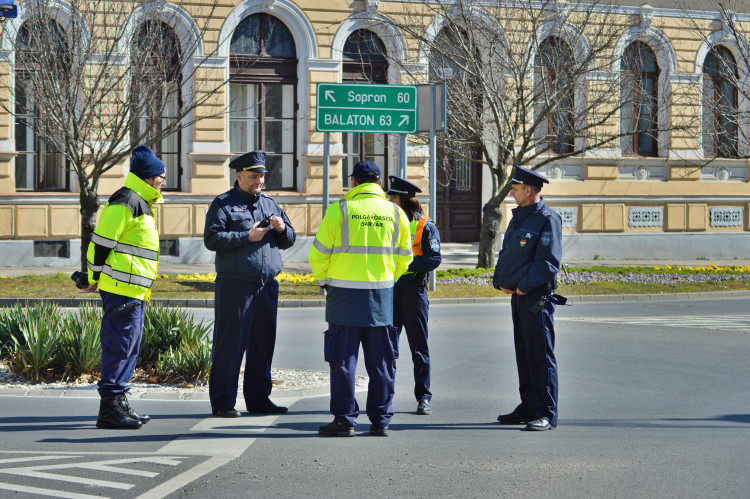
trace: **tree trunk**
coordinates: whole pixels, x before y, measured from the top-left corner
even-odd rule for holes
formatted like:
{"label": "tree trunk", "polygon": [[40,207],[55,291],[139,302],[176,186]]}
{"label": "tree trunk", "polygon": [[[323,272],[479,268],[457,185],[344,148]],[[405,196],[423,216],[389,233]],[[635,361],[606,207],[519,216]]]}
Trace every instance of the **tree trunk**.
{"label": "tree trunk", "polygon": [[502,218],[500,207],[502,200],[501,196],[493,196],[483,207],[483,217],[480,236],[477,268],[490,268],[494,266],[495,256],[495,243],[499,233],[500,222]]}
{"label": "tree trunk", "polygon": [[99,207],[99,201],[96,189],[91,186],[87,183],[79,182],[80,192],[81,233],[81,247],[80,262],[82,271],[87,271],[87,253],[89,244],[96,226],[96,217]]}
{"label": "tree trunk", "polygon": [[497,195],[493,196],[483,207],[483,217],[480,237],[477,268],[490,268],[494,267],[496,259],[496,243],[499,233],[500,225],[502,218],[502,213],[500,207],[511,187],[506,184]]}

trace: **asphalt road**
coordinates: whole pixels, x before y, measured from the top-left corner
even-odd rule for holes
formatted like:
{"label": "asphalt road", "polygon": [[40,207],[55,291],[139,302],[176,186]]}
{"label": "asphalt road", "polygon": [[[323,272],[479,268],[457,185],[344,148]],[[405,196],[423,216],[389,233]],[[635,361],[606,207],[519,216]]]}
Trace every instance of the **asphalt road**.
{"label": "asphalt road", "polygon": [[[155,419],[139,431],[103,431],[93,428],[98,400],[42,397],[0,397],[0,497],[38,497],[42,494],[60,497],[497,497],[747,497],[750,484],[750,317],[746,299],[580,304],[558,309],[556,351],[560,368],[560,418],[557,430],[537,433],[495,423],[497,414],[511,410],[519,402],[508,304],[432,306],[430,323],[434,397],[432,416],[415,416],[409,349],[403,337],[391,437],[367,437],[368,422],[363,414],[355,438],[327,438],[316,435],[317,427],[330,421],[327,396],[275,401],[291,405],[288,415],[219,420],[208,417],[208,402],[141,400],[135,406]],[[274,367],[325,370],[322,354],[323,309],[282,309]]]}

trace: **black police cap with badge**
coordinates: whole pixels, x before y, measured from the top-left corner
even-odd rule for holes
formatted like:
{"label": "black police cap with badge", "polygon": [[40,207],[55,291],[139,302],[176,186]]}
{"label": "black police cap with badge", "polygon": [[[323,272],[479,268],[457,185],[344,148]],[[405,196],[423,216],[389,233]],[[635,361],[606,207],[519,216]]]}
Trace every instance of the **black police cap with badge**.
{"label": "black police cap with badge", "polygon": [[247,171],[265,173],[268,171],[265,167],[265,161],[266,155],[265,151],[259,150],[251,151],[236,158],[229,163],[229,167],[238,171]]}
{"label": "black police cap with badge", "polygon": [[402,195],[412,197],[417,193],[423,192],[420,188],[407,180],[394,176],[389,176],[390,187],[386,194],[389,195]]}
{"label": "black police cap with badge", "polygon": [[509,182],[511,185],[516,184],[525,184],[541,188],[544,183],[550,183],[547,179],[537,172],[515,165],[514,168],[513,176]]}

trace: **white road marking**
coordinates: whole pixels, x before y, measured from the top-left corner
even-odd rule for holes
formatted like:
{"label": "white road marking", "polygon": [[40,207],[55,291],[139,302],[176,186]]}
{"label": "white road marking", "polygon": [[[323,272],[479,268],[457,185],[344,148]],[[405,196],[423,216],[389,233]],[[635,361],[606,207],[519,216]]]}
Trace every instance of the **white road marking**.
{"label": "white road marking", "polygon": [[21,462],[44,461],[58,459],[66,459],[79,458],[83,456],[70,455],[60,456],[50,455],[52,456],[21,457],[17,458],[0,459],[0,464],[7,464]]}
{"label": "white road marking", "polygon": [[0,490],[8,490],[14,492],[23,492],[27,493],[60,498],[73,499],[102,499],[102,496],[96,496],[72,493],[63,491],[18,485],[6,484],[0,482]]}
{"label": "white road marking", "polygon": [[[118,474],[136,475],[151,478],[158,476],[157,472],[138,470],[113,466],[118,464],[147,463],[174,466],[181,464],[185,457],[173,456],[146,456],[117,459],[113,460],[80,462],[49,465],[31,466],[0,469],[0,473],[33,478],[37,478],[56,481],[124,490],[128,490],[134,487],[134,484],[94,479],[48,472],[50,470],[61,470],[77,468]],[[36,457],[14,458],[14,462],[23,461],[38,461],[42,459],[61,459],[65,456]],[[0,483],[3,489],[15,490],[13,485]],[[84,456],[74,455],[69,458],[80,458]],[[67,494],[67,492],[57,491],[61,494]],[[69,497],[63,495],[59,495],[56,497]],[[45,495],[53,495],[51,491]]]}
{"label": "white road marking", "polygon": [[[246,416],[231,419],[209,417],[198,422],[187,433],[166,444],[153,455],[97,461],[81,461],[92,454],[80,454],[63,455],[51,453],[47,454],[1,459],[0,464],[29,463],[41,461],[71,459],[77,462],[4,468],[0,468],[0,474],[12,475],[113,489],[131,490],[136,484],[87,478],[56,473],[50,471],[77,468],[115,474],[119,477],[132,476],[155,478],[160,474],[150,470],[142,470],[117,466],[121,464],[148,463],[177,466],[190,456],[209,457],[195,466],[147,491],[138,497],[152,499],[164,497],[206,474],[224,465],[243,454],[257,440],[252,434],[264,432],[278,419],[279,415]],[[54,497],[77,499],[99,497],[59,490],[4,483],[0,483],[0,489]],[[300,398],[277,399],[277,402],[290,406]]]}
{"label": "white road marking", "polygon": [[[233,460],[241,455],[254,443],[255,438],[244,435],[240,432],[257,432],[264,431],[274,423],[279,416],[274,414],[265,416],[246,416],[228,419],[210,417],[199,422],[188,431],[205,433],[231,431],[234,435],[230,438],[225,437],[193,439],[189,436],[179,437],[162,447],[157,453],[174,453],[186,455],[194,454],[201,455],[211,454],[212,458],[175,477],[143,494],[137,499],[153,499],[163,497],[185,486],[191,482]],[[290,406],[300,398],[275,399],[277,403]]]}
{"label": "white road marking", "polygon": [[606,323],[639,326],[654,326],[707,329],[720,330],[743,331],[750,331],[750,316],[736,316],[686,316],[656,317],[652,318],[646,317],[621,317],[599,318],[582,317],[578,318],[556,318],[556,320],[599,323]]}

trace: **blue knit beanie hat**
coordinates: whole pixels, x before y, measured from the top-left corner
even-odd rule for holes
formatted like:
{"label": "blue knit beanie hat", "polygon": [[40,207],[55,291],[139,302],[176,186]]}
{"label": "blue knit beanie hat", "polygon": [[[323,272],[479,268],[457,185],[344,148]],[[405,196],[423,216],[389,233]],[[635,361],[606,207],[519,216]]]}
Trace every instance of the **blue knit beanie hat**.
{"label": "blue knit beanie hat", "polygon": [[150,148],[144,145],[139,145],[132,152],[130,171],[141,179],[145,179],[161,175],[166,172],[166,168],[164,164],[154,153]]}

